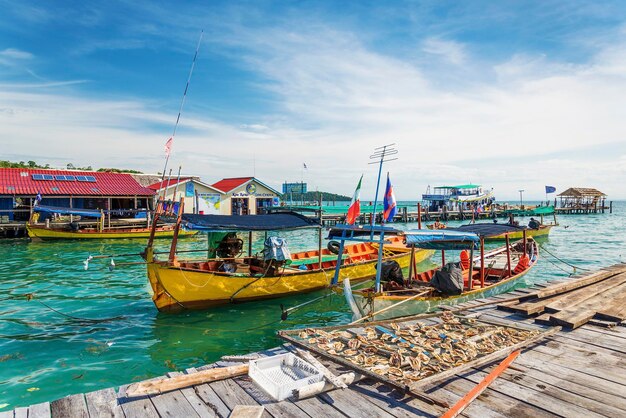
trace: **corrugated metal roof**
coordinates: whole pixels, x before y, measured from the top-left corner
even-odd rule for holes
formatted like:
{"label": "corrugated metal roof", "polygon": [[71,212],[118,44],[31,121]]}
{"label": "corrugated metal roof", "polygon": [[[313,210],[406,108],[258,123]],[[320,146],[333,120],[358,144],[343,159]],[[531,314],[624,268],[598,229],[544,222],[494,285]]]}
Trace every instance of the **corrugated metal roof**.
{"label": "corrugated metal roof", "polygon": [[[130,174],[85,171],[15,168],[0,168],[0,195],[35,195],[40,192],[44,196],[49,195],[65,196],[69,195],[80,196],[154,196],[154,191],[146,187],[141,186]],[[33,174],[40,174],[56,176],[92,176],[97,180],[94,182],[51,180],[33,180]]]}
{"label": "corrugated metal roof", "polygon": [[174,179],[166,180],[155,183],[148,186],[148,188],[149,188],[156,191],[166,187],[170,187],[180,183],[183,183],[187,181],[192,179],[192,177],[184,177],[186,178]]}
{"label": "corrugated metal roof", "polygon": [[246,183],[255,177],[241,177],[239,178],[226,178],[221,180],[216,183],[212,184],[212,186],[223,191],[228,192]]}

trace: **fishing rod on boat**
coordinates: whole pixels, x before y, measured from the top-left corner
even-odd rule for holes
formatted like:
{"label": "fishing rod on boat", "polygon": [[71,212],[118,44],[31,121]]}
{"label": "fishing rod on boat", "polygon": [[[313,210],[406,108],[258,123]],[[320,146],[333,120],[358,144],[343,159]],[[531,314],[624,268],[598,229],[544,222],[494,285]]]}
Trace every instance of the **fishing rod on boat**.
{"label": "fishing rod on boat", "polygon": [[203,35],[203,31],[202,29],[197,45],[188,77],[187,81],[181,101],[178,114],[173,131],[172,136],[168,140],[166,144],[166,158],[165,165],[163,170],[162,179],[161,186],[165,179],[165,175],[170,155],[171,148],[177,129],[184,104],[186,99],[186,95],[188,90],[192,75],[195,65],[200,45],[202,40]]}

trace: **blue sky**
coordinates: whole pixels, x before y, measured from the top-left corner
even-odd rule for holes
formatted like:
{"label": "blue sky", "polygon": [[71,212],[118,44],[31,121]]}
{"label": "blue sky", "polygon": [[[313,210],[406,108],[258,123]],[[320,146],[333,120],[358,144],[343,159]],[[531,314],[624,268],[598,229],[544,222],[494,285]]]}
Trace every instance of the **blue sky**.
{"label": "blue sky", "polygon": [[555,185],[559,192],[570,186],[596,187],[616,199],[626,197],[626,9],[623,2],[494,1],[453,2],[431,1],[296,1],[124,2],[0,1],[0,123],[3,128],[0,159],[33,160],[41,163],[125,167],[154,173],[163,169],[163,144],[171,135],[200,31],[205,31],[172,151],[171,166],[213,182],[223,177],[254,175],[278,189],[283,181],[308,181],[309,188],[351,195],[361,173],[365,173],[362,195],[367,200],[374,195],[376,171],[367,158],[375,147],[395,142],[400,158],[388,164],[398,200],[416,200],[429,185],[475,182],[494,188],[498,199],[516,199],[523,188],[528,199],[543,198],[544,185]]}

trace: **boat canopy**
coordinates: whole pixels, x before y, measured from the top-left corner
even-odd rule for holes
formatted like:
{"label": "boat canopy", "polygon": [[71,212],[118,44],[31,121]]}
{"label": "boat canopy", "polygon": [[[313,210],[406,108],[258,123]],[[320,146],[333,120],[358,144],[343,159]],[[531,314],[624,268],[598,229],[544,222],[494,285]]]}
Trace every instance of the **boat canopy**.
{"label": "boat canopy", "polygon": [[473,245],[476,247],[480,239],[477,234],[470,232],[462,232],[449,229],[443,230],[413,230],[404,232],[406,243],[408,245],[413,245],[418,248],[429,249],[460,250],[469,248]]}
{"label": "boat canopy", "polygon": [[51,213],[55,213],[65,215],[77,215],[81,216],[90,217],[100,218],[102,214],[100,210],[99,210],[72,208],[56,207],[52,206],[38,205],[32,209],[37,212]]}
{"label": "boat canopy", "polygon": [[[402,234],[404,231],[391,227],[376,225],[358,225],[336,224],[329,232],[328,239],[340,239],[342,238],[347,239],[369,235],[373,233],[375,235],[383,233],[385,234],[394,235]],[[345,236],[343,235],[345,230]]]}
{"label": "boat canopy", "polygon": [[447,228],[446,231],[456,231],[464,233],[472,233],[482,237],[487,238],[510,233],[528,229],[526,226],[514,226],[506,224],[484,223],[476,223],[474,224],[463,225],[455,228]]}
{"label": "boat canopy", "polygon": [[316,219],[308,217],[292,212],[283,212],[279,213],[255,215],[216,215],[182,214],[182,223],[186,229],[205,231],[266,231],[289,230],[308,228],[321,228],[320,222]]}

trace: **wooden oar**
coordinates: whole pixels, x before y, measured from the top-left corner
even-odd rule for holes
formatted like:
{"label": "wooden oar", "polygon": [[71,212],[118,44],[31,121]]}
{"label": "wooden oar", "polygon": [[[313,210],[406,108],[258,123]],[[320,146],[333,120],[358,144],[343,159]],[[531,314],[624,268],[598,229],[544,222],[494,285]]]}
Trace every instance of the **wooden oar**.
{"label": "wooden oar", "polygon": [[518,349],[512,353],[504,360],[480,382],[444,414],[440,418],[453,418],[462,413],[464,409],[484,391],[498,376],[504,372],[515,359],[519,356],[520,352]]}
{"label": "wooden oar", "polygon": [[127,397],[133,397],[158,394],[194,385],[216,381],[247,374],[249,370],[249,364],[243,364],[234,366],[208,369],[193,374],[181,375],[170,378],[166,378],[132,384],[127,388],[126,393]]}
{"label": "wooden oar", "polygon": [[413,300],[430,292],[431,292],[432,288],[427,290],[419,293],[392,305],[391,305],[376,312],[370,314],[357,320],[350,323],[349,325],[353,325],[374,317],[379,314],[385,312],[406,302]]}

